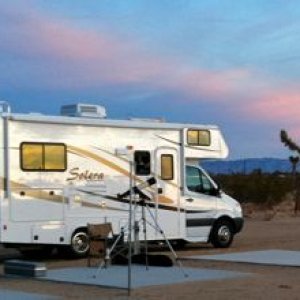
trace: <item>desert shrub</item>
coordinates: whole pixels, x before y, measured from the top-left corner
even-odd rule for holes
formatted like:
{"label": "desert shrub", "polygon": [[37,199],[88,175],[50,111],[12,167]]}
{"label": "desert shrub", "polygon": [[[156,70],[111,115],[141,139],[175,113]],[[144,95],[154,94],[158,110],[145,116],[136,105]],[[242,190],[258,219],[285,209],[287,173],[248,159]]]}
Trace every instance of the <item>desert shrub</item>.
{"label": "desert shrub", "polygon": [[293,181],[290,174],[281,174],[277,173],[271,174],[264,174],[258,170],[253,172],[250,174],[239,174],[221,175],[223,174],[215,175],[214,177],[224,191],[230,195],[234,198],[244,203],[251,202],[259,204],[267,204],[271,205],[283,201],[287,194],[293,191]]}

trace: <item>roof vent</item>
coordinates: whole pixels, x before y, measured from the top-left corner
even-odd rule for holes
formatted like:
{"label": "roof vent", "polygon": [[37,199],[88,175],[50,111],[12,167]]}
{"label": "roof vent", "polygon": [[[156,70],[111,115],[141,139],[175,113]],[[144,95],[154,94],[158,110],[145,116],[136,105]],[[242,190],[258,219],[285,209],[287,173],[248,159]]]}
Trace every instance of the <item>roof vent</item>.
{"label": "roof vent", "polygon": [[60,111],[62,116],[76,117],[97,118],[106,118],[106,110],[103,106],[91,104],[87,104],[77,103],[79,104],[66,105],[62,106]]}

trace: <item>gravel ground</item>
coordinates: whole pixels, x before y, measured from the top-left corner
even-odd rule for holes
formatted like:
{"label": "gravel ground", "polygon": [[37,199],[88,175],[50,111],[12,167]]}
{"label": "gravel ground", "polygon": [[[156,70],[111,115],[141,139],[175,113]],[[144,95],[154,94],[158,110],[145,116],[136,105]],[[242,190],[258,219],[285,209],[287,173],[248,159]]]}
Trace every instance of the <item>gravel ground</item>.
{"label": "gravel ground", "polygon": [[[253,273],[250,277],[212,281],[183,283],[181,284],[141,288],[132,291],[130,299],[205,299],[256,299],[300,299],[300,287],[299,283],[300,273],[300,268],[294,267],[284,267],[268,266],[239,263],[200,261],[191,261],[183,260],[183,265],[189,267],[230,270],[248,273]],[[275,218],[268,221],[257,219],[246,219],[244,230],[237,236],[231,248],[227,249],[215,249],[206,245],[193,245],[177,252],[178,256],[197,255],[238,252],[253,250],[281,249],[286,250],[300,250],[300,217],[286,217],[284,218]],[[71,284],[47,282],[24,278],[19,279],[0,276],[0,288],[61,297],[65,299],[127,299],[127,292],[123,290]],[[48,269],[64,267],[86,266],[86,259],[74,260],[54,256],[44,260]],[[3,274],[3,260],[10,258],[22,258],[16,251],[0,248],[1,274]],[[168,254],[166,249],[161,251]]]}

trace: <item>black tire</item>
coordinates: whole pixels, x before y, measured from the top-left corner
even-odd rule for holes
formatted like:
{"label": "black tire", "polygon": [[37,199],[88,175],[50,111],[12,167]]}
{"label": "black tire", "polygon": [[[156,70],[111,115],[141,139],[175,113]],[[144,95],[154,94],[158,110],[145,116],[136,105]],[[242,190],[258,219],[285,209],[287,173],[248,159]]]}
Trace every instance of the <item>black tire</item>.
{"label": "black tire", "polygon": [[180,240],[176,240],[170,241],[172,246],[174,249],[175,250],[179,250],[184,249],[187,243],[185,240],[179,239]]}
{"label": "black tire", "polygon": [[214,225],[211,233],[210,240],[214,247],[219,248],[228,248],[231,244],[233,240],[234,234],[233,226],[231,222],[227,220],[218,220]]}
{"label": "black tire", "polygon": [[90,243],[88,235],[85,229],[80,229],[76,231],[72,234],[70,246],[68,248],[69,251],[72,256],[72,257],[76,257],[79,258],[84,257],[88,254],[90,246]]}

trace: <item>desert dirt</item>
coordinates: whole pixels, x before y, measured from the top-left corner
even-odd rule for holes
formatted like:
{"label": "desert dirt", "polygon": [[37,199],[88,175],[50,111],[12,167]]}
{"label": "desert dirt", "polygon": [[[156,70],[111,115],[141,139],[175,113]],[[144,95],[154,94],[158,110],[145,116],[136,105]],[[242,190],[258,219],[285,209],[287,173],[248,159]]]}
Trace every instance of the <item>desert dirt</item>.
{"label": "desert dirt", "polygon": [[[240,263],[199,261],[182,260],[183,265],[187,267],[215,269],[237,271],[252,274],[249,276],[232,279],[183,283],[174,285],[154,286],[136,289],[132,290],[130,299],[240,299],[300,299],[300,267],[291,267],[269,266]],[[196,245],[186,246],[183,250],[177,251],[178,256],[211,254],[273,249],[294,250],[300,251],[300,216],[295,216],[289,211],[285,211],[286,206],[279,209],[270,217],[271,211],[257,211],[253,208],[247,215],[243,231],[235,237],[234,244],[228,249],[215,249],[208,245]],[[0,281],[0,289],[4,289],[57,296],[66,299],[128,299],[126,290],[90,286],[39,281],[34,279],[22,278],[8,278],[1,274]],[[86,259],[74,260],[56,257],[44,259],[48,269],[67,267],[86,266]],[[1,267],[0,271],[3,275],[3,261],[8,258],[16,257],[21,258],[15,251],[0,248]],[[166,249],[161,252],[168,253]]]}

